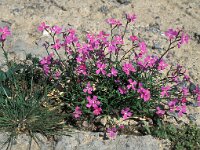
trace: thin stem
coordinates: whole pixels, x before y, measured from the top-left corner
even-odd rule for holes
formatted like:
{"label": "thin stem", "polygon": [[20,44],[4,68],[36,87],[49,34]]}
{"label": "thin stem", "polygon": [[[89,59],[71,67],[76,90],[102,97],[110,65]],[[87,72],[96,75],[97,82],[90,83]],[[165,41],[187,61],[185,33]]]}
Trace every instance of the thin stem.
{"label": "thin stem", "polygon": [[[45,46],[45,43],[44,45],[45,49],[48,55],[50,55],[49,50],[48,52],[49,44],[47,41]],[[47,45],[47,46],[46,47],[46,45]]]}
{"label": "thin stem", "polygon": [[[53,35],[49,30],[45,29],[49,34],[52,38],[53,40],[53,44],[55,44],[55,32]],[[60,62],[61,60],[61,58],[57,51],[58,50],[53,49],[56,53],[59,58]],[[48,52],[47,51],[47,53],[48,53]]]}
{"label": "thin stem", "polygon": [[3,51],[4,56],[6,59],[6,63],[8,67],[10,67],[8,58],[8,54],[4,48],[4,42],[2,42],[1,47]]}
{"label": "thin stem", "polygon": [[123,35],[122,34],[122,39],[123,39],[126,33],[129,22],[130,21],[127,21],[125,27]]}
{"label": "thin stem", "polygon": [[[111,25],[111,43],[112,41],[114,36],[113,35],[113,31],[117,26],[117,25],[113,27],[113,29]],[[111,64],[111,61],[112,55],[110,51],[109,60],[109,68]]]}
{"label": "thin stem", "polygon": [[[58,50],[53,49],[56,53],[59,58],[60,61],[62,61],[61,57],[60,56],[57,51]],[[55,44],[55,34],[52,36],[53,40],[53,44]]]}
{"label": "thin stem", "polygon": [[172,49],[176,47],[176,45],[172,47],[171,48],[172,44],[175,44],[173,43],[177,42],[181,39],[177,39],[179,38],[179,35],[181,31],[179,31],[174,41],[173,42],[170,38],[170,42],[167,49],[161,56],[155,64],[156,65],[160,62],[163,57]]}
{"label": "thin stem", "polygon": [[126,52],[120,60],[119,62],[121,63],[122,60],[124,60],[125,56],[130,52],[133,50],[135,50],[133,49],[137,47],[132,47],[131,49]]}

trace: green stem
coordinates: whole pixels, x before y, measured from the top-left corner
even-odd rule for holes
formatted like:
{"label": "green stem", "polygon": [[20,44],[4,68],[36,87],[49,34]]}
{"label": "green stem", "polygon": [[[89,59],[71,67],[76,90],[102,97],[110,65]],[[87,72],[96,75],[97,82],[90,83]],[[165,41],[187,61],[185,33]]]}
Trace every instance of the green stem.
{"label": "green stem", "polygon": [[125,27],[123,35],[122,34],[122,38],[123,40],[126,33],[129,22],[127,20]]}
{"label": "green stem", "polygon": [[8,53],[5,51],[4,46],[4,42],[2,42],[1,49],[2,47],[4,58],[5,56],[7,66],[10,67],[9,61],[8,58]]}

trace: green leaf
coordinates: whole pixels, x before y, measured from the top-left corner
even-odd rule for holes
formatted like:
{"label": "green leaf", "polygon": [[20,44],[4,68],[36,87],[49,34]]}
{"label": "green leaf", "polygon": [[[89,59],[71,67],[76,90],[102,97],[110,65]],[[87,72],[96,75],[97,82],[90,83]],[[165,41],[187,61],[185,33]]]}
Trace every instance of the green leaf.
{"label": "green leaf", "polygon": [[7,79],[6,74],[6,73],[1,70],[0,71],[0,82],[5,81]]}

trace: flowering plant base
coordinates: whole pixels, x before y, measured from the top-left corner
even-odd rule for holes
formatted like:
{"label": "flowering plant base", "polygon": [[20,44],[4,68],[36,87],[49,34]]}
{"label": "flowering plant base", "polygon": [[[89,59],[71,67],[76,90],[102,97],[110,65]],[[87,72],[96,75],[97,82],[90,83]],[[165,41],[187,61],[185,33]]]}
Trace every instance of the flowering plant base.
{"label": "flowering plant base", "polygon": [[[104,131],[110,139],[114,139],[120,131],[124,130],[126,121],[131,120],[135,123],[135,128],[155,126],[159,126],[164,124],[163,119],[172,112],[179,117],[187,114],[187,106],[193,102],[196,106],[200,106],[200,91],[199,86],[192,83],[186,71],[181,65],[171,66],[164,60],[167,53],[176,47],[180,48],[189,41],[189,36],[181,29],[170,29],[165,32],[166,38],[169,42],[169,45],[161,55],[152,55],[143,39],[142,39],[131,30],[136,20],[135,14],[126,14],[125,26],[120,20],[112,18],[106,20],[112,30],[110,32],[102,31],[98,33],[90,33],[86,34],[85,40],[79,38],[74,29],[67,29],[56,25],[51,27],[44,22],[37,28],[41,32],[46,32],[52,38],[52,42],[45,42],[43,45],[48,55],[39,60],[38,58],[31,58],[31,65],[26,65],[26,62],[19,65],[8,60],[8,54],[4,48],[5,41],[11,34],[7,27],[0,28],[1,38],[0,36],[1,45],[8,67],[8,72],[1,72],[1,87],[2,91],[1,96],[5,98],[9,101],[10,97],[15,99],[17,94],[24,92],[23,85],[30,95],[40,89],[39,95],[42,95],[41,91],[43,91],[43,98],[39,102],[39,107],[50,110],[56,110],[56,114],[65,115],[62,121],[66,124],[82,127],[85,126],[94,131]],[[130,35],[126,35],[128,30],[132,31]],[[63,55],[59,52],[63,50]],[[17,65],[20,69],[15,69]]]}

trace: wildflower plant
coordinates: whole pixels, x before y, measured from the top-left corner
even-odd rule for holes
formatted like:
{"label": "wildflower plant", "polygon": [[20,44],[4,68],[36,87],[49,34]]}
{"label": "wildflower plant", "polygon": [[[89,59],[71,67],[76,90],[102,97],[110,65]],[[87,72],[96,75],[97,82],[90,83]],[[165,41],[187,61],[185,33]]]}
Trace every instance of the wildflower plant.
{"label": "wildflower plant", "polygon": [[[144,40],[133,34],[127,36],[126,31],[135,23],[136,17],[134,14],[127,14],[125,27],[121,21],[113,18],[105,20],[110,26],[111,32],[100,31],[98,34],[90,33],[86,34],[86,41],[79,39],[74,29],[66,29],[56,26],[51,27],[43,23],[38,27],[39,31],[47,31],[52,38],[52,43],[47,43],[46,50],[49,55],[41,59],[40,64],[43,69],[45,75],[51,82],[64,85],[62,100],[69,109],[64,110],[69,113],[76,119],[83,119],[93,115],[94,117],[108,115],[119,118],[122,117],[126,119],[134,116],[151,118],[156,117],[161,117],[168,114],[166,112],[174,112],[181,116],[187,113],[187,103],[191,95],[197,98],[199,104],[199,92],[189,93],[190,79],[185,69],[181,65],[171,66],[166,62],[164,58],[169,51],[177,46],[179,48],[183,45],[188,43],[189,37],[182,29],[170,29],[164,33],[170,43],[161,56],[151,55]],[[123,32],[113,33],[119,29],[125,28]],[[55,78],[57,72],[59,72],[59,77]],[[64,55],[60,56],[62,50],[64,51]],[[131,48],[126,50],[127,46]]]}
{"label": "wildflower plant", "polygon": [[[137,117],[150,118],[153,120],[161,119],[170,112],[174,112],[180,117],[187,113],[187,106],[191,96],[195,99],[197,105],[200,105],[200,90],[198,86],[190,90],[191,81],[186,71],[181,65],[173,66],[169,65],[165,59],[167,53],[176,47],[181,48],[181,46],[188,43],[189,37],[183,29],[170,29],[165,32],[166,37],[169,42],[168,46],[161,55],[152,55],[144,40],[133,32],[136,16],[135,14],[126,14],[125,26],[120,20],[112,18],[107,19],[106,21],[110,27],[110,32],[102,31],[98,33],[87,33],[85,39],[80,39],[74,29],[67,29],[56,25],[52,27],[43,22],[38,28],[39,31],[48,33],[52,40],[51,42],[47,41],[43,45],[48,55],[39,60],[37,67],[43,71],[44,82],[55,91],[57,91],[57,96],[62,107],[60,108],[62,113],[70,114],[71,117],[66,118],[67,121],[80,121],[89,120],[93,122],[100,117],[109,116],[112,118],[116,118],[125,120]],[[3,27],[0,31],[1,34],[2,48],[6,37],[11,34]],[[117,133],[117,128],[113,127],[107,129],[108,133],[114,138]],[[131,34],[127,35],[127,30],[132,31]],[[46,106],[51,104],[46,102]]]}

